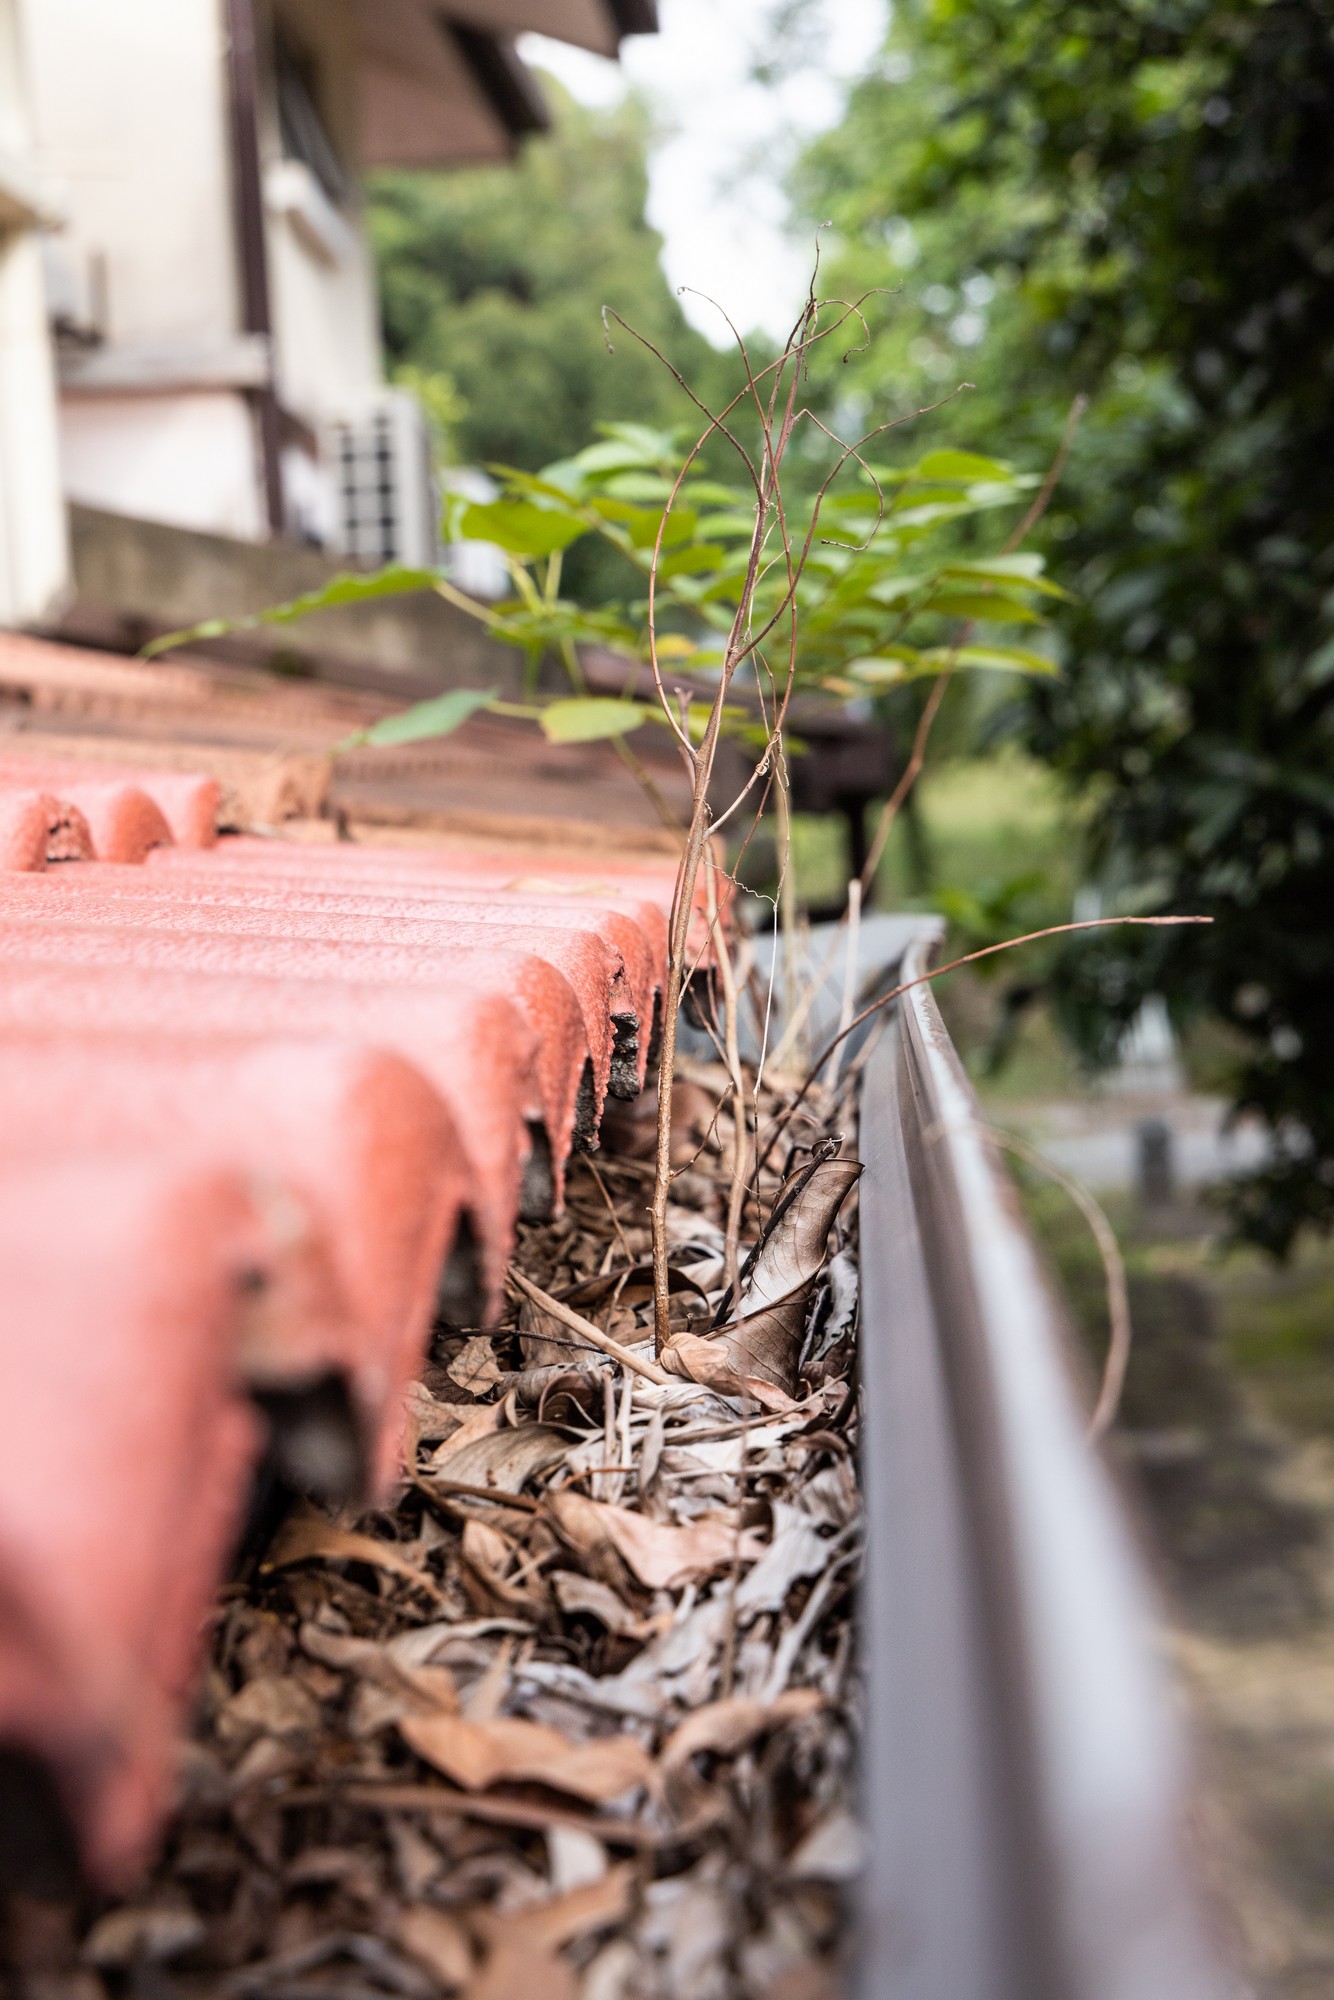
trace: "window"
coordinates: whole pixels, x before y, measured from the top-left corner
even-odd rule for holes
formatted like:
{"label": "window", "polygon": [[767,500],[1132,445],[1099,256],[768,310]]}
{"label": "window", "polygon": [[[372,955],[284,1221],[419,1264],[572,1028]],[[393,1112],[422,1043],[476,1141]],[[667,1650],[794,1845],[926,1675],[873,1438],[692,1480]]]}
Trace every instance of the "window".
{"label": "window", "polygon": [[314,65],[280,38],[276,50],[276,84],[282,149],[285,157],[305,164],[315,176],[326,195],[335,203],[344,203],[350,192],[348,176],[329,136],[318,104]]}

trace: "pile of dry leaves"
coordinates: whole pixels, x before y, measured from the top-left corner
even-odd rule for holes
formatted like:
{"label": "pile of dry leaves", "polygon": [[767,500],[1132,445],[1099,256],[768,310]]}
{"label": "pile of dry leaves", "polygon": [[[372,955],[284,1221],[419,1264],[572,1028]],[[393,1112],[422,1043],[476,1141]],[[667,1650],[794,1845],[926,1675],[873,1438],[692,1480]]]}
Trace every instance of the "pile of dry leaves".
{"label": "pile of dry leaves", "polygon": [[813,1119],[788,1136],[745,1213],[739,1313],[725,1287],[724,1231],[731,1152],[723,1070],[697,1070],[676,1086],[672,1347],[654,1358],[647,1219],[654,1106],[615,1107],[596,1157],[574,1165],[564,1217],[520,1232],[508,1324],[494,1332],[442,1330],[411,1404],[407,1478],[394,1511],[340,1523],[308,1508],[289,1517],[251,1574],[220,1607],[212,1667],[183,1778],[184,1800],[161,1867],[137,1900],[101,1913],[82,1941],[80,1990],[258,2000],[431,2000],[442,1992],[476,2000],[820,2000],[841,1990],[859,1845],[854,1791],[857,1683],[852,1606],[863,1520],[855,1464],[855,1162]]}

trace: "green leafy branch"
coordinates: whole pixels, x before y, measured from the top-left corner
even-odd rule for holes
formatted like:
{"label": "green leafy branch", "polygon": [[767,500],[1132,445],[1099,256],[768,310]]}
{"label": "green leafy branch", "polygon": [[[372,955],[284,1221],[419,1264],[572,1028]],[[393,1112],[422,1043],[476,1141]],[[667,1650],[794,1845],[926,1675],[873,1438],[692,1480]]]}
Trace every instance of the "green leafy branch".
{"label": "green leafy branch", "polygon": [[[702,693],[710,691],[747,587],[755,504],[753,490],[683,469],[680,435],[629,423],[608,426],[587,450],[534,474],[493,466],[501,492],[490,502],[450,496],[443,515],[446,541],[486,543],[503,553],[512,589],[500,602],[484,602],[459,589],[446,565],[339,574],[323,587],[246,617],[208,620],[151,642],[143,656],[408,593],[432,590],[524,656],[527,702],[506,704],[493,689],[456,689],[381,720],[337,749],[401,745],[448,735],[481,709],[532,717],[553,743],[620,739],[647,723],[676,726],[660,703],[588,693],[579,654],[592,650],[675,673]],[[958,553],[959,530],[1020,501],[1037,481],[998,460],[954,450],[932,452],[906,467],[874,466],[853,451],[851,492],[821,495],[788,530],[795,543],[810,541],[798,576],[764,548],[748,601],[756,630],[769,630],[794,598],[798,633],[792,687],[842,701],[867,698],[912,680],[974,668],[1049,675],[1055,666],[1046,652],[1013,643],[1005,628],[1040,626],[1044,601],[1063,595],[1033,553],[969,557]],[[643,578],[644,593],[617,603],[588,607],[561,593],[564,556],[586,536],[598,536]],[[565,663],[571,693],[554,698],[538,693],[539,665],[553,655]],[[728,733],[755,733],[756,688],[723,721]],[[990,635],[951,644],[959,620]]]}

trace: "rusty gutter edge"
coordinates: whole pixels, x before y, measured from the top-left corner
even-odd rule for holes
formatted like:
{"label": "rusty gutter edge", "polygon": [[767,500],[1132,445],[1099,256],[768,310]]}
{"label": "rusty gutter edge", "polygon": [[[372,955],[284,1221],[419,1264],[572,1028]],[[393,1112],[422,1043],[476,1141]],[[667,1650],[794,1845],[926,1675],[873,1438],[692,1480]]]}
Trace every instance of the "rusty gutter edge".
{"label": "rusty gutter edge", "polygon": [[[1188,1786],[1169,1685],[1155,1654],[1155,1603],[1107,1474],[1088,1445],[1067,1356],[1070,1339],[929,988],[908,994],[869,1064],[861,1109],[864,1461],[869,1531],[862,1637],[869,1678],[863,1770],[869,1834],[856,1995],[861,2000],[1219,2000],[1230,1990],[1212,1959],[1183,1846]],[[905,978],[927,968],[940,927],[928,919],[904,956]]]}

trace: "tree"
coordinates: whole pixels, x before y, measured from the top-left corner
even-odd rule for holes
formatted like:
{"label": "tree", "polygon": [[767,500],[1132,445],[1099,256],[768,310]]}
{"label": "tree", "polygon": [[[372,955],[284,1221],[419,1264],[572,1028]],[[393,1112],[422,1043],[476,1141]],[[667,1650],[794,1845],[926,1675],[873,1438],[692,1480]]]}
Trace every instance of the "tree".
{"label": "tree", "polygon": [[[1179,1019],[1209,1007],[1235,1036],[1234,1104],[1263,1114],[1278,1141],[1273,1164],[1234,1192],[1241,1232],[1282,1252],[1305,1224],[1334,1225],[1334,1046],[1326,1026],[1334,966],[1334,0],[901,0],[884,63],[854,96],[842,129],[807,156],[800,181],[809,205],[838,223],[835,269],[859,285],[911,265],[907,297],[889,302],[909,383],[966,372],[980,392],[947,419],[980,443],[1003,410],[1009,451],[1021,433],[1048,449],[1076,391],[1092,398],[1062,503],[1046,528],[1061,548],[1056,573],[1080,595],[1063,619],[1065,678],[1026,695],[1028,738],[1081,790],[1095,789],[1094,861],[1106,905],[1203,911],[1216,919],[1211,932],[1117,934],[1061,959],[1052,981],[1065,1020],[1103,1054],[1147,990],[1163,990]],[[885,394],[850,361],[843,394]]]}
{"label": "tree", "polygon": [[600,421],[683,422],[690,408],[664,369],[637,342],[620,338],[609,355],[600,309],[612,304],[695,382],[717,373],[721,358],[686,323],[659,266],[661,240],[645,221],[647,116],[633,98],[609,112],[583,108],[548,81],[555,108],[553,131],[526,143],[515,165],[442,173],[384,173],[371,186],[371,226],[379,265],[385,340],[391,364],[449,377],[460,397],[451,440],[462,461],[500,462],[530,471],[582,449]]}

